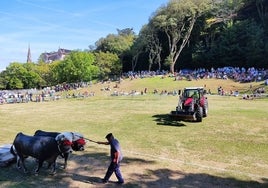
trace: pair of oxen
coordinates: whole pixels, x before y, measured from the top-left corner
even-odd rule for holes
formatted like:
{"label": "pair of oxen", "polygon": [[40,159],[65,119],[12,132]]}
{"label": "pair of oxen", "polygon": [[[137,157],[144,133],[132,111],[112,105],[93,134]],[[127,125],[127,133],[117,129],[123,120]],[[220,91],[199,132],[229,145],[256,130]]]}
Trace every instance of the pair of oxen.
{"label": "pair of oxen", "polygon": [[56,160],[59,155],[64,158],[64,168],[66,168],[69,155],[72,151],[83,151],[86,143],[84,138],[82,134],[78,133],[70,132],[65,132],[61,133],[57,132],[48,132],[40,130],[37,130],[33,136],[26,135],[21,132],[17,134],[14,140],[13,144],[10,149],[10,151],[16,158],[16,165],[19,170],[21,167],[20,163],[22,163],[22,166],[25,173],[28,172],[24,162],[26,157],[30,156],[34,158],[38,161],[38,165],[35,171],[37,175],[42,166],[44,161],[48,162],[48,169],[52,164],[52,169],[51,174],[56,174]]}

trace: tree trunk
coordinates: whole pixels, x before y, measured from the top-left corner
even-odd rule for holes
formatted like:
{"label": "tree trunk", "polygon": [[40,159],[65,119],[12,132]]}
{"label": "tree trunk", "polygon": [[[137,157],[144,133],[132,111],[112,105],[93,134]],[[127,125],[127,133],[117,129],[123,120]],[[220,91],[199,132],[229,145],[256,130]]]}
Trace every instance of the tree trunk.
{"label": "tree trunk", "polygon": [[[179,50],[177,50],[177,45],[181,38],[175,39],[173,41],[170,52],[171,60],[170,70],[173,75],[174,75],[175,71],[174,68],[177,61],[182,51],[189,40],[189,38],[191,34],[193,27],[197,18],[196,16],[194,17],[193,17],[190,23],[189,28],[186,33],[184,37],[183,38],[182,43],[180,45]],[[182,27],[182,31],[184,28],[185,27]]]}
{"label": "tree trunk", "polygon": [[132,70],[134,73],[135,68],[137,64],[138,58],[141,52],[139,52],[133,57],[132,62]]}
{"label": "tree trunk", "polygon": [[175,70],[174,72],[175,62],[171,62],[170,67],[170,72],[173,76],[175,72]]}

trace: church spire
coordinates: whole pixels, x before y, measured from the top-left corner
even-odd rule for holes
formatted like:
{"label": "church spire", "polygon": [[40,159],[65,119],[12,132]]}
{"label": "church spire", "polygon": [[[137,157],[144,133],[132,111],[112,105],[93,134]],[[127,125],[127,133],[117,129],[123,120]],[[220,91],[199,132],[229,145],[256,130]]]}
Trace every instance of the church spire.
{"label": "church spire", "polygon": [[28,45],[28,50],[27,59],[27,63],[31,63],[32,62],[31,57],[30,45]]}

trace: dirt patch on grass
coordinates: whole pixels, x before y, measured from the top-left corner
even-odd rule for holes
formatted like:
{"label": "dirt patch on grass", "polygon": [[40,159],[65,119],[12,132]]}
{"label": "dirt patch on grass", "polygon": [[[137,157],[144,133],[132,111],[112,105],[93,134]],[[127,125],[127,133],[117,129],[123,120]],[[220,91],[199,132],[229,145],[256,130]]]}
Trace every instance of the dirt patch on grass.
{"label": "dirt patch on grass", "polygon": [[86,149],[86,151],[73,153],[69,159],[67,169],[63,169],[63,159],[59,158],[57,161],[57,173],[53,176],[49,174],[50,170],[46,169],[46,165],[45,163],[38,176],[34,175],[34,171],[36,163],[34,159],[28,158],[26,164],[30,171],[28,174],[24,174],[21,170],[16,169],[15,164],[13,164],[7,168],[5,168],[6,173],[1,172],[0,187],[22,186],[35,187],[70,187],[74,188],[93,187],[98,187],[102,188],[111,187],[153,187],[157,188],[168,187],[220,187],[224,188],[235,187],[263,187],[267,186],[267,181],[262,183],[255,181],[249,181],[251,182],[235,179],[225,173],[227,172],[221,172],[210,174],[210,169],[203,168],[199,166],[192,165],[185,163],[179,163],[161,158],[160,159],[148,156],[136,155],[132,153],[125,153],[125,156],[121,166],[121,170],[125,180],[125,184],[121,185],[118,185],[115,175],[113,175],[107,184],[103,184],[101,181],[109,164],[109,147],[91,147]]}

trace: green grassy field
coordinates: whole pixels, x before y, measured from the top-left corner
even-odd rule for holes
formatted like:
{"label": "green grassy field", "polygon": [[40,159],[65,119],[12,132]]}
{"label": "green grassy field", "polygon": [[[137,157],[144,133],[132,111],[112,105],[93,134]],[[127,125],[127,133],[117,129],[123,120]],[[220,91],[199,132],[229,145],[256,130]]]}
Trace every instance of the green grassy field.
{"label": "green grassy field", "polygon": [[[229,179],[222,182],[213,179],[213,186],[222,187],[253,187],[267,186],[268,182],[268,98],[249,100],[242,100],[241,97],[208,95],[209,105],[209,114],[201,123],[187,122],[172,122],[167,118],[167,114],[176,107],[178,96],[152,94],[152,89],[164,90],[162,89],[172,90],[189,86],[205,86],[215,92],[218,86],[222,86],[228,90],[238,90],[242,92],[248,91],[249,84],[241,84],[230,81],[214,80],[195,81],[189,82],[185,81],[175,82],[170,78],[163,79],[154,78],[150,79],[142,79],[131,81],[124,81],[120,86],[120,90],[135,90],[140,91],[147,87],[149,91],[148,95],[111,97],[109,92],[99,91],[104,85],[98,84],[86,89],[95,91],[96,96],[82,99],[61,99],[56,101],[36,103],[6,104],[0,106],[0,122],[1,126],[0,137],[0,144],[11,143],[18,132],[22,132],[31,135],[38,129],[50,131],[73,131],[82,133],[85,137],[94,140],[103,140],[106,133],[113,132],[119,141],[129,164],[132,158],[139,158],[143,160],[154,161],[153,168],[157,170],[164,167],[175,172],[177,167],[186,174],[206,174],[212,177],[217,177]],[[23,180],[16,182],[8,178],[17,172],[13,166],[0,170],[0,184],[11,187],[36,185],[34,176],[27,177],[31,184]],[[134,178],[131,183],[124,185],[129,187],[150,187],[145,182],[142,186]],[[89,148],[83,153],[88,155],[93,154],[97,146],[88,142]],[[181,187],[186,187],[187,183],[179,182]],[[241,182],[233,186],[232,180]],[[45,184],[48,186],[53,185],[53,178],[51,182]],[[259,87],[259,83],[253,83],[253,87]],[[145,170],[149,177],[151,173]]]}

